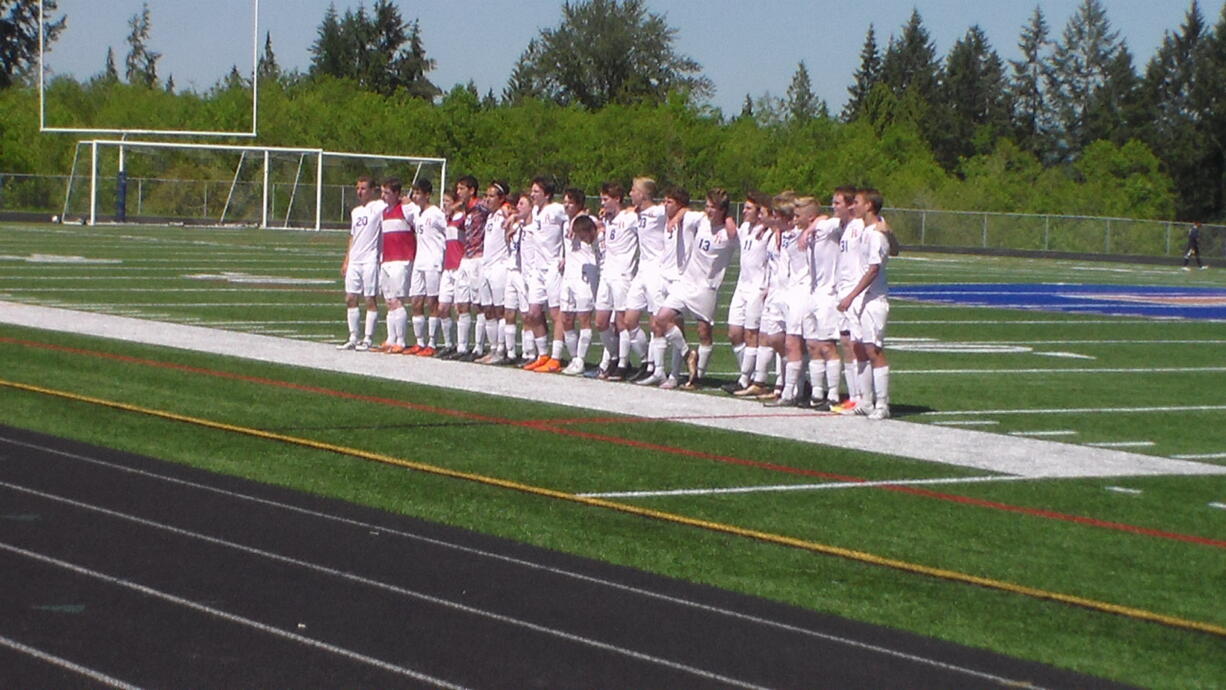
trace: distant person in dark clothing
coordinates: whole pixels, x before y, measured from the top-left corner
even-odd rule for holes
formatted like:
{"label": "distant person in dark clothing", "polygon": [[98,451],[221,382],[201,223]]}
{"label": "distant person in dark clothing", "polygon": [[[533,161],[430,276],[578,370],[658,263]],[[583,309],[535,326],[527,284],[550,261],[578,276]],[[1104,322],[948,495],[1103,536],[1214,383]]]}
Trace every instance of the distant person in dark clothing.
{"label": "distant person in dark clothing", "polygon": [[1201,224],[1198,222],[1194,222],[1189,229],[1187,243],[1185,249],[1183,265],[1183,270],[1190,271],[1189,263],[1192,257],[1195,257],[1197,265],[1202,271],[1208,267],[1203,265],[1200,258],[1199,239]]}

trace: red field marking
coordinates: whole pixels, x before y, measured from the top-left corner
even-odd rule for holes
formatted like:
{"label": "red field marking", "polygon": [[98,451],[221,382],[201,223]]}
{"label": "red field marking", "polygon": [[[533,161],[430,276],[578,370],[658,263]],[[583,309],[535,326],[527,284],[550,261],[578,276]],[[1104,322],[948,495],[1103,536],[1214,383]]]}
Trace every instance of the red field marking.
{"label": "red field marking", "polygon": [[[343,391],[166,362],[19,339],[0,337],[0,343],[101,358],[141,365],[294,390],[338,398],[372,403],[532,430],[683,456],[795,475],[816,477],[851,483],[860,483],[872,481],[864,478],[817,471],[605,435],[581,432],[554,426],[547,420],[515,420],[413,403],[401,400],[356,394]],[[1226,540],[1170,532],[1122,523],[1040,509],[1012,505],[978,498],[897,485],[881,485],[872,488],[920,497],[1140,535],[1226,549]],[[568,424],[586,420],[562,420]]]}

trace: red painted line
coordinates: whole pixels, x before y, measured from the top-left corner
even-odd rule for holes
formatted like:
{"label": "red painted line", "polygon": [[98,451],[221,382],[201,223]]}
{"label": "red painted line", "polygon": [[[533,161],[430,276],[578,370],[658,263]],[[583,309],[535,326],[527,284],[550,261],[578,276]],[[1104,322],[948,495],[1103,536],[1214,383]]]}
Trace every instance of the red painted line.
{"label": "red painted line", "polygon": [[[32,341],[0,337],[0,343],[101,358],[141,365],[294,390],[338,398],[391,406],[442,415],[523,428],[560,435],[647,450],[795,475],[821,478],[852,483],[863,483],[871,480],[859,477],[829,473],[611,436],[577,431],[555,426],[551,420],[515,420],[414,403],[402,400],[356,394],[337,390],[172,363]],[[1170,532],[1122,523],[1040,509],[1019,506],[966,496],[937,492],[909,486],[879,485],[877,489],[949,502],[1134,534],[1226,549],[1226,540]],[[566,424],[592,420],[561,420]]]}

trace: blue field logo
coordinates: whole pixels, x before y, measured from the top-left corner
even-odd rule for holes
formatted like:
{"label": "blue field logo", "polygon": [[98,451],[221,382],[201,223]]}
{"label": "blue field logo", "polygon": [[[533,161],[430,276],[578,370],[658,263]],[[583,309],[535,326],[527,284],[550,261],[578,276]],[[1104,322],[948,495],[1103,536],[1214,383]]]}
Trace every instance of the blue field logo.
{"label": "blue field logo", "polygon": [[1226,289],[1170,286],[1136,286],[1056,283],[1022,284],[939,284],[890,287],[891,297],[930,303],[1043,311],[1175,319],[1226,320]]}

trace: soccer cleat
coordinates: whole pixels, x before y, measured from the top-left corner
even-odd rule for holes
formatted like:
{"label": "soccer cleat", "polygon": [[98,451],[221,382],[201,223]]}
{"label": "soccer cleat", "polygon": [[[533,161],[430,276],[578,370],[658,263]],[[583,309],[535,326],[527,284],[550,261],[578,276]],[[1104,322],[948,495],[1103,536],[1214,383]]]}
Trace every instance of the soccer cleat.
{"label": "soccer cleat", "polygon": [[764,401],[768,401],[777,400],[781,398],[781,392],[777,390],[771,390],[767,392],[760,395],[756,396],[756,400]]}
{"label": "soccer cleat", "polygon": [[455,347],[445,346],[444,347],[436,349],[433,357],[443,359],[450,359],[456,352]]}
{"label": "soccer cleat", "polygon": [[749,386],[736,391],[732,394],[738,397],[755,398],[763,394],[772,391],[764,385],[756,382],[749,385]]}
{"label": "soccer cleat", "polygon": [[879,420],[888,419],[890,415],[889,405],[882,404],[875,407],[868,415],[868,419]]}
{"label": "soccer cleat", "polygon": [[1208,265],[1201,265],[1199,268],[1199,270],[1206,270],[1209,268]]}
{"label": "soccer cleat", "polygon": [[817,412],[830,412],[834,403],[828,399],[821,398],[817,399],[811,399],[809,402],[809,408]]}
{"label": "soccer cleat", "polygon": [[582,360],[577,358],[572,360],[568,366],[560,372],[571,376],[583,374],[585,369],[585,362]]}
{"label": "soccer cleat", "polygon": [[637,383],[650,377],[654,376],[654,366],[649,362],[643,362],[637,372],[627,380]]}
{"label": "soccer cleat", "polygon": [[346,341],[335,348],[339,351],[351,351],[356,349],[358,342],[355,338],[351,338]]}
{"label": "soccer cleat", "polygon": [[523,365],[522,369],[529,371],[534,371],[540,367],[545,365],[551,358],[547,355],[542,355],[527,364]]}
{"label": "soccer cleat", "polygon": [[626,381],[630,380],[633,374],[632,368],[628,365],[612,369],[607,372],[607,380],[617,382]]}
{"label": "soccer cleat", "polygon": [[1182,269],[1183,271],[1187,272],[1191,271],[1191,268],[1188,266],[1183,266]]}
{"label": "soccer cleat", "polygon": [[684,359],[690,381],[697,381],[698,377],[698,351],[693,349],[688,349],[684,355]]}
{"label": "soccer cleat", "polygon": [[670,376],[661,383],[659,387],[664,390],[673,390],[678,388],[679,384],[678,379],[672,376]]}
{"label": "soccer cleat", "polygon": [[722,391],[730,394],[735,395],[746,387],[741,385],[739,381],[733,381],[720,387]]}
{"label": "soccer cleat", "polygon": [[434,347],[427,346],[420,349],[416,354],[417,356],[431,358],[435,356],[437,352]]}
{"label": "soccer cleat", "polygon": [[388,354],[398,355],[399,354],[404,354],[406,351],[404,347],[396,344],[387,345],[383,351]]}
{"label": "soccer cleat", "polygon": [[665,382],[666,378],[662,371],[652,371],[647,377],[640,380],[635,380],[634,383],[638,385],[649,386],[657,386]]}
{"label": "soccer cleat", "polygon": [[483,357],[476,352],[467,352],[459,354],[455,357],[455,361],[466,362],[474,362]]}
{"label": "soccer cleat", "polygon": [[797,407],[798,405],[796,398],[780,398],[765,401],[763,404],[764,407],[772,408],[791,407]]}
{"label": "soccer cleat", "polygon": [[408,348],[403,351],[403,354],[410,355],[417,355],[423,348],[420,344],[416,344]]}
{"label": "soccer cleat", "polygon": [[559,373],[563,371],[563,366],[561,361],[550,357],[544,363],[533,370],[537,373]]}
{"label": "soccer cleat", "polygon": [[372,342],[369,340],[362,340],[355,346],[355,350],[360,352],[364,352],[372,350]]}

